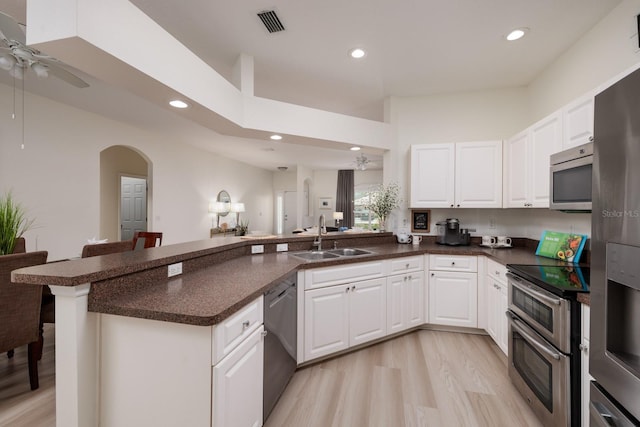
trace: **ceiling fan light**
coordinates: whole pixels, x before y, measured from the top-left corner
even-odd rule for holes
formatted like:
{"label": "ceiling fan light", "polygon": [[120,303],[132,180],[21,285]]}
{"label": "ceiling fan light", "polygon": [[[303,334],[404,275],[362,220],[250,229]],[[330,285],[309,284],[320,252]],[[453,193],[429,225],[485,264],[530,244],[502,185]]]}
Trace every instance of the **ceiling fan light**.
{"label": "ceiling fan light", "polygon": [[9,70],[9,74],[13,77],[19,79],[23,79],[23,71],[22,67],[18,66],[14,66],[13,68]]}
{"label": "ceiling fan light", "polygon": [[36,74],[38,78],[44,78],[48,77],[48,68],[45,66],[39,63],[34,63],[31,67],[32,69]]}
{"label": "ceiling fan light", "polygon": [[15,66],[16,62],[15,58],[11,55],[4,55],[0,56],[0,69],[2,69],[8,71],[12,69]]}

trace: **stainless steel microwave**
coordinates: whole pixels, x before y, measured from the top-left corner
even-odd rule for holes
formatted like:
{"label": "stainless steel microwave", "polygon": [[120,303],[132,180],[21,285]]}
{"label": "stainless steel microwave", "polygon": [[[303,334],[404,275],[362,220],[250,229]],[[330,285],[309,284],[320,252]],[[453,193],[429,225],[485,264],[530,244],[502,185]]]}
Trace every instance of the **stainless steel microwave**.
{"label": "stainless steel microwave", "polygon": [[550,209],[565,211],[577,211],[590,212],[592,208],[592,177],[593,155],[593,141],[552,155],[550,159]]}

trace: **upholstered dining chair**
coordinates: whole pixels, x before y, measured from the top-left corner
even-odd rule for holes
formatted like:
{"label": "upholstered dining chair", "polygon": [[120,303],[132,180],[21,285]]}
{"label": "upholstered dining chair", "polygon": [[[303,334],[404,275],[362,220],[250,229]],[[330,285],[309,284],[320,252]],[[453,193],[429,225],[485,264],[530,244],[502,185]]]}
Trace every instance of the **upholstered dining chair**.
{"label": "upholstered dining chair", "polygon": [[[134,233],[132,249],[135,250],[150,248],[162,245],[162,232],[144,232],[140,231]],[[142,240],[145,244],[138,243]]]}
{"label": "upholstered dining chair", "polygon": [[39,285],[15,284],[11,282],[11,271],[22,268],[46,263],[48,251],[38,251],[0,256],[0,353],[4,353],[24,345],[28,345],[28,361],[30,384],[32,390],[36,390],[39,386],[37,360],[42,353],[39,328],[40,322],[40,313],[43,287]]}
{"label": "upholstered dining chair", "polygon": [[90,257],[110,254],[130,251],[133,249],[131,240],[125,240],[127,241],[122,241],[85,245],[83,248],[81,257],[84,258]]}

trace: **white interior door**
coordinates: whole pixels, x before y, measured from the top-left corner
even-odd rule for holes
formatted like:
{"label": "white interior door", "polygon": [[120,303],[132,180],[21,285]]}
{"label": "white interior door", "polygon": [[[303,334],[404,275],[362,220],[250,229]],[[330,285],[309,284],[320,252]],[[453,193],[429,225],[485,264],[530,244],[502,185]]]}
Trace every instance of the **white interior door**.
{"label": "white interior door", "polygon": [[121,191],[120,216],[121,229],[120,240],[131,240],[135,231],[147,231],[147,182],[145,178],[140,178],[121,176],[120,193]]}
{"label": "white interior door", "polygon": [[291,234],[297,226],[297,192],[293,191],[284,191],[284,204],[283,227],[283,234]]}

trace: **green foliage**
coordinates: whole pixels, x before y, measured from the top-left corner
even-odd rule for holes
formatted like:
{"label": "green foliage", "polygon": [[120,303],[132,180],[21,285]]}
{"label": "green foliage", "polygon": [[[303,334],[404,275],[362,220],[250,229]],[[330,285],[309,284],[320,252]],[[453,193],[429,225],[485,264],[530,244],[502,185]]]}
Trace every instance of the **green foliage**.
{"label": "green foliage", "polygon": [[13,253],[17,237],[21,237],[33,224],[33,219],[26,218],[26,212],[22,206],[14,201],[10,192],[0,197],[0,255],[5,255]]}
{"label": "green foliage", "polygon": [[249,223],[248,219],[247,221],[241,220],[237,226],[236,227],[236,235],[246,235],[247,231],[248,233],[248,227]]}
{"label": "green foliage", "polygon": [[382,185],[375,191],[369,193],[368,202],[365,202],[364,207],[371,212],[373,212],[382,222],[386,221],[389,214],[400,205],[401,201],[400,194],[400,189],[397,183],[392,183],[386,186]]}

